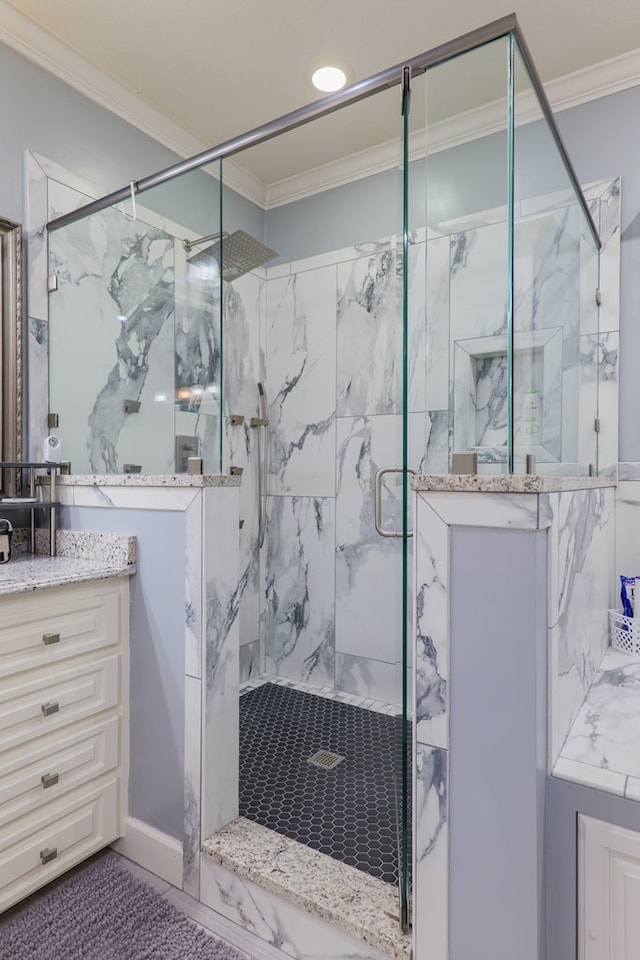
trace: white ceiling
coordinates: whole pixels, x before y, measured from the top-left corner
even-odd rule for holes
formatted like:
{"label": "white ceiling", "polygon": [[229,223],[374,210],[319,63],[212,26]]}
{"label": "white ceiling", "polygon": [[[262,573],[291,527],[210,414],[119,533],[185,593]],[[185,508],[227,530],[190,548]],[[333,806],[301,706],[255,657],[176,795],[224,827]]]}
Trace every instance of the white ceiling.
{"label": "white ceiling", "polygon": [[[355,82],[514,11],[544,83],[640,48],[640,1],[629,0],[505,0],[429,0],[267,0],[0,0],[0,6],[11,7],[35,23],[206,145],[217,144],[297,108],[319,96],[308,87],[304,76],[311,66],[336,58],[350,65]],[[236,161],[267,185],[399,135],[398,91],[392,91],[238,156]],[[456,94],[455,112],[496,97],[495,78],[482,56],[464,72],[450,72],[448,91]],[[425,125],[417,109],[414,127]]]}

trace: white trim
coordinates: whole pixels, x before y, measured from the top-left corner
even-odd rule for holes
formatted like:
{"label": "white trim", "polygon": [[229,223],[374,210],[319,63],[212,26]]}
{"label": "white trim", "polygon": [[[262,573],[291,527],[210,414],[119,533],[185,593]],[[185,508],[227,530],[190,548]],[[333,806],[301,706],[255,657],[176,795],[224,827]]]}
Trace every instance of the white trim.
{"label": "white trim", "polygon": [[546,83],[545,90],[554,110],[558,112],[640,85],[640,49],[635,49],[619,56],[598,63]]}
{"label": "white trim", "polygon": [[[210,146],[173,121],[5,2],[0,0],[0,41],[184,158],[200,153]],[[234,190],[264,209],[270,209],[399,165],[399,141],[391,141],[267,186],[232,159],[224,161],[224,182]],[[545,88],[553,109],[557,112],[640,85],[640,48],[546,83]],[[430,131],[429,152],[436,152],[504,129],[504,105],[493,103],[437,125]],[[423,132],[415,135],[410,151],[419,150],[418,144],[424,136]],[[203,168],[215,175],[215,168]],[[526,118],[521,112],[521,123]]]}
{"label": "white trim", "polygon": [[[266,210],[399,166],[402,142],[398,138],[271,184],[266,187]],[[623,55],[554,80],[543,86],[555,113],[640,85],[640,49]],[[495,101],[480,108],[460,114],[432,126],[429,131],[428,153],[436,153],[498,132],[506,127],[506,101]],[[519,97],[517,124],[522,125],[540,117],[540,107],[532,91]],[[425,155],[425,130],[410,134],[409,156],[412,161]]]}
{"label": "white trim", "polygon": [[125,823],[125,835],[111,846],[119,853],[180,889],[182,889],[183,875],[183,848],[181,843],[172,837],[132,817],[128,817]]}

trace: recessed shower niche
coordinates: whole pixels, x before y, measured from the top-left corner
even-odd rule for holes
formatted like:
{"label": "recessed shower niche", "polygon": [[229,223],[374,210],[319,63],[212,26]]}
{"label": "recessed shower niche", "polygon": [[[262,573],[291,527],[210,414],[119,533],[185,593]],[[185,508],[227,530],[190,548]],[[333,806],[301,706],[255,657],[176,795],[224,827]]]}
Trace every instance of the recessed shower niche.
{"label": "recessed shower niche", "polygon": [[[454,449],[458,451],[477,450],[479,463],[502,463],[507,457],[509,386],[507,336],[497,335],[454,341],[453,420]],[[514,456],[520,460],[531,452],[539,462],[560,462],[562,450],[562,328],[551,328],[515,334],[513,349],[513,414]]]}

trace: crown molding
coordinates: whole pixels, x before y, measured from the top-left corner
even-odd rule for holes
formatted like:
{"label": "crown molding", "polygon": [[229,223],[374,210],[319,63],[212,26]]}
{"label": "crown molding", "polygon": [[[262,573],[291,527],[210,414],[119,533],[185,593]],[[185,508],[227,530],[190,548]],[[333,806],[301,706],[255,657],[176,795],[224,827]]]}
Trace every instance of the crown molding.
{"label": "crown molding", "polygon": [[[188,158],[211,147],[142,99],[8,4],[0,0],[0,41],[174,152],[179,157]],[[270,209],[398,166],[401,157],[399,141],[394,140],[267,186],[232,159],[224,161],[224,183],[263,209]],[[640,85],[640,49],[571,73],[544,85],[554,111],[558,112]],[[431,128],[429,132],[429,152],[437,152],[504,129],[504,105],[494,103],[475,111],[460,115]],[[424,154],[424,130],[412,136],[410,147],[411,160]],[[530,105],[520,104],[519,121],[524,122],[536,114],[536,105],[532,98]],[[211,165],[206,171],[216,177],[218,165]]]}
{"label": "crown molding", "polygon": [[559,112],[640,85],[640,48],[611,59],[593,65],[552,81],[544,85],[554,111]]}
{"label": "crown molding", "polygon": [[[295,201],[369,175],[397,167],[402,152],[399,138],[269,185],[266,192],[266,209]],[[555,113],[640,85],[640,49],[638,49],[554,80],[545,85],[545,91]],[[429,131],[428,153],[436,153],[506,129],[505,101],[496,101],[481,108],[464,113],[432,126]],[[540,107],[532,90],[518,98],[517,125],[525,124],[540,117]],[[425,130],[411,135],[409,149],[410,160],[418,159],[425,154]]]}
{"label": "crown molding", "polygon": [[[208,149],[212,145],[204,142],[108,75],[68,46],[48,33],[14,8],[0,0],[0,41],[29,60],[174,152],[181,158],[188,158]],[[261,207],[265,205],[266,191],[263,183],[230,159],[224,162],[224,182],[234,190]],[[217,164],[204,170],[217,177]]]}

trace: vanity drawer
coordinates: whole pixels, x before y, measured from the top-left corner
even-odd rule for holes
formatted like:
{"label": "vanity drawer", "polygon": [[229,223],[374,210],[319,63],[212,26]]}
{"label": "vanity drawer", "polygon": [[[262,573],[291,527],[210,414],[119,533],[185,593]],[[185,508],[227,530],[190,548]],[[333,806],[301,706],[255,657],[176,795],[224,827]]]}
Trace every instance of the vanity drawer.
{"label": "vanity drawer", "polygon": [[117,767],[119,762],[119,720],[117,716],[97,723],[84,724],[78,729],[41,738],[0,755],[0,827]]}
{"label": "vanity drawer", "polygon": [[0,606],[0,678],[21,671],[59,662],[69,657],[100,649],[119,642],[120,594],[109,586],[98,585],[95,590],[73,588],[38,591],[26,596],[22,594],[5,599]]}
{"label": "vanity drawer", "polygon": [[0,832],[0,911],[16,903],[34,890],[116,839],[119,833],[118,782],[115,778],[92,789],[85,788],[29,816]]}
{"label": "vanity drawer", "polygon": [[117,705],[120,693],[120,659],[117,654],[99,660],[91,659],[69,668],[57,671],[52,675],[50,671],[35,671],[31,674],[8,678],[0,682],[0,751],[11,748]]}

